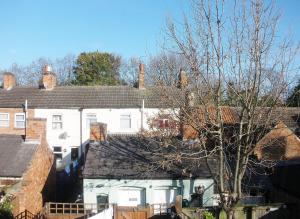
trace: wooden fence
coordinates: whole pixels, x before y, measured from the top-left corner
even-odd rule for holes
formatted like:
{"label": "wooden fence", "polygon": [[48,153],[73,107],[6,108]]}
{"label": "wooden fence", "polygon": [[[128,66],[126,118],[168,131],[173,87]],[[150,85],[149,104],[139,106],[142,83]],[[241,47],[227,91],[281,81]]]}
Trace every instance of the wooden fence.
{"label": "wooden fence", "polygon": [[42,219],[44,218],[42,214],[39,214],[35,215],[30,212],[31,211],[26,210],[22,212],[15,216],[14,219]]}
{"label": "wooden fence", "polygon": [[[99,204],[77,203],[60,203],[50,202],[45,204],[44,211],[44,215],[45,213],[47,219],[50,215],[52,219],[53,218],[61,216],[69,217],[73,214],[72,219],[76,215],[79,217],[86,218],[89,216],[99,213],[110,206],[107,204]],[[138,218],[145,219],[150,217],[154,215],[163,215],[168,213],[169,205],[165,204],[156,204],[140,207],[128,207],[113,205],[114,213],[114,219],[125,218]]]}
{"label": "wooden fence", "polygon": [[87,215],[100,212],[105,209],[110,205],[106,204],[97,204],[77,203],[60,203],[48,202],[50,203],[46,203],[45,206],[44,211],[46,215],[55,214],[63,214],[65,215],[70,214]]}
{"label": "wooden fence", "polygon": [[114,213],[113,218],[116,219],[147,219],[153,216],[153,211],[151,207],[150,206],[142,207],[125,207],[114,205]]}

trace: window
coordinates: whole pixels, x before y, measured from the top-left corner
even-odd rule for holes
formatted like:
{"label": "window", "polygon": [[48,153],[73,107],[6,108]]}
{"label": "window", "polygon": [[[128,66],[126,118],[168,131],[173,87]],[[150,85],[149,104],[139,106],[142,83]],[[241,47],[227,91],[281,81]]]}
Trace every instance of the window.
{"label": "window", "polygon": [[53,152],[54,154],[55,160],[62,160],[62,147],[58,146],[54,146],[53,148]]}
{"label": "window", "polygon": [[169,128],[169,120],[167,119],[159,119],[158,122],[158,127],[162,129]]}
{"label": "window", "polygon": [[117,204],[121,206],[134,206],[143,205],[145,200],[145,191],[141,189],[133,189],[131,188],[127,190],[119,190],[118,193],[119,196],[118,197]]}
{"label": "window", "polygon": [[86,128],[90,128],[90,124],[93,123],[97,122],[97,118],[96,114],[87,114],[86,119]]}
{"label": "window", "polygon": [[0,113],[0,127],[9,127],[9,114],[7,113]]}
{"label": "window", "polygon": [[62,121],[62,115],[53,115],[52,118],[52,129],[62,129],[63,124]]}
{"label": "window", "polygon": [[109,202],[108,195],[106,194],[100,194],[102,195],[97,195],[97,204],[108,204]]}
{"label": "window", "polygon": [[16,113],[15,116],[15,128],[25,128],[25,113]]}
{"label": "window", "polygon": [[74,161],[78,159],[78,152],[79,152],[77,147],[75,148],[71,148],[71,160]]}
{"label": "window", "polygon": [[59,146],[54,146],[53,149],[54,152],[62,152],[62,148]]}
{"label": "window", "polygon": [[120,128],[123,129],[130,129],[131,127],[131,116],[129,115],[121,115],[120,120]]}
{"label": "window", "polygon": [[96,200],[97,198],[97,208],[98,212],[100,212],[104,210],[106,206],[109,202],[109,198],[107,194],[99,194],[101,195],[97,195]]}

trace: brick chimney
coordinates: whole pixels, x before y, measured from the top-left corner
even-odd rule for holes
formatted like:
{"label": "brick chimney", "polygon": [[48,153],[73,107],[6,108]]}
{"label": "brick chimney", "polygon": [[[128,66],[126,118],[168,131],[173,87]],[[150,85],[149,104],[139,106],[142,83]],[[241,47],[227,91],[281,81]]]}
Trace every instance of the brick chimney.
{"label": "brick chimney", "polygon": [[3,74],[3,89],[7,90],[11,90],[12,88],[16,86],[16,79],[14,75],[15,74],[9,73],[11,72],[7,72]]}
{"label": "brick chimney", "polygon": [[188,84],[188,79],[186,73],[183,69],[180,69],[179,78],[178,84],[178,88],[182,89],[182,90],[186,88]]}
{"label": "brick chimney", "polygon": [[107,124],[103,123],[99,123],[97,122],[95,123],[91,123],[90,128],[90,141],[99,142],[101,142],[106,141],[107,137]]}
{"label": "brick chimney", "polygon": [[40,118],[28,118],[26,124],[27,122],[26,127],[25,140],[26,142],[30,142],[35,141],[40,142],[43,140],[45,140],[46,134],[46,119]]}
{"label": "brick chimney", "polygon": [[42,84],[42,88],[43,88],[47,90],[52,90],[56,85],[57,79],[55,74],[53,73],[50,65],[45,65],[43,68]]}
{"label": "brick chimney", "polygon": [[145,77],[144,64],[140,63],[139,65],[139,69],[138,82],[138,89],[145,89]]}

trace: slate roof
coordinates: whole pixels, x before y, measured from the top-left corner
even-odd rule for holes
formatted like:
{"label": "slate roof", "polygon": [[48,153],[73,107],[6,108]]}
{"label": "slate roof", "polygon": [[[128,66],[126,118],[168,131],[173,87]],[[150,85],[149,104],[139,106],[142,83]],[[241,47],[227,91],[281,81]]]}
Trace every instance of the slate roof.
{"label": "slate roof", "polygon": [[[109,136],[107,142],[103,143],[91,143],[87,155],[83,174],[84,178],[120,179],[173,179],[196,178],[210,178],[210,174],[204,161],[195,165],[189,165],[193,168],[185,172],[184,170],[187,166],[184,160],[182,164],[173,164],[167,168],[163,169],[158,163],[157,161],[161,161],[160,155],[156,154],[157,150],[157,147],[162,147],[152,139],[136,135],[129,136],[131,135],[116,135],[114,136]],[[211,164],[215,166],[214,161],[210,160]]]}
{"label": "slate roof", "polygon": [[36,144],[25,144],[22,136],[14,135],[0,135],[0,177],[22,177],[23,174],[31,160],[35,152],[38,145]]}
{"label": "slate roof", "polygon": [[[167,107],[167,104],[161,100],[161,95],[157,92],[159,91],[158,87],[147,87],[146,89],[140,90],[136,88],[127,86],[58,86],[51,90],[40,89],[35,87],[15,87],[8,91],[0,88],[0,108],[20,108],[27,98],[28,102],[28,108],[78,108],[82,107],[85,108],[134,108],[141,107],[143,98],[146,109],[147,108],[160,108]],[[175,88],[168,88],[167,92],[174,94],[181,92]]]}

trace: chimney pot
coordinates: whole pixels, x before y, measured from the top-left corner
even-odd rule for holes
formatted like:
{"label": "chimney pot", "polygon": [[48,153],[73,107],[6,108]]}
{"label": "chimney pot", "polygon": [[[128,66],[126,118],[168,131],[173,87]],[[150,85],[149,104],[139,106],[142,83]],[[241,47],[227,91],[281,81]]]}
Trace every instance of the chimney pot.
{"label": "chimney pot", "polygon": [[145,89],[145,77],[144,64],[142,63],[139,64],[139,68],[138,83],[138,89]]}
{"label": "chimney pot", "polygon": [[9,73],[11,72],[7,72],[3,74],[3,89],[7,90],[11,90],[12,88],[16,86],[16,79],[14,75],[15,74]]}
{"label": "chimney pot", "polygon": [[45,65],[43,68],[42,84],[42,88],[45,88],[47,90],[51,90],[56,86],[57,80],[56,76],[52,71],[52,69],[50,65]]}
{"label": "chimney pot", "polygon": [[95,122],[97,123],[92,123],[90,126],[90,139],[91,141],[100,142],[106,141],[107,137],[107,124],[103,123],[101,123]]}
{"label": "chimney pot", "polygon": [[52,67],[49,65],[45,65],[43,68],[43,73],[45,74],[53,72],[52,71]]}
{"label": "chimney pot", "polygon": [[187,87],[188,83],[188,79],[186,73],[183,69],[180,69],[179,77],[179,81],[178,86],[180,89],[185,89]]}

